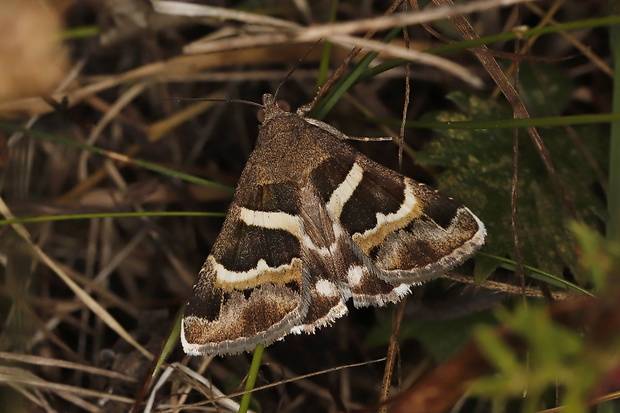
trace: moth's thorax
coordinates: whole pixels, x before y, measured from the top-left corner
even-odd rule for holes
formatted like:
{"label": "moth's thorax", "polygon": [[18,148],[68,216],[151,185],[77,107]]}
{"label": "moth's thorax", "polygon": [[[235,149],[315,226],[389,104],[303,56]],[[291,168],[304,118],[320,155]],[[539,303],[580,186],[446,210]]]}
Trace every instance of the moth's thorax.
{"label": "moth's thorax", "polygon": [[279,113],[267,119],[261,126],[252,158],[260,159],[260,163],[254,161],[253,165],[255,176],[263,183],[271,183],[288,181],[297,182],[305,182],[310,172],[321,163],[330,156],[321,143],[326,132],[307,122],[299,115],[283,111],[279,109]]}

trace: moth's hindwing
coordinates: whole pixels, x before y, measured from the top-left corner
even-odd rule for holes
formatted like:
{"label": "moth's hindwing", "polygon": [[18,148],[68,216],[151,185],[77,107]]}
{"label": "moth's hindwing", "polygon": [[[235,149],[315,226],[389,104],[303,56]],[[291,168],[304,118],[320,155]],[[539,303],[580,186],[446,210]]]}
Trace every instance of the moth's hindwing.
{"label": "moth's hindwing", "polygon": [[434,190],[375,163],[341,141],[334,135],[332,127],[322,127],[319,121],[308,123],[303,117],[279,110],[270,94],[264,98],[265,118],[255,148],[243,172],[222,230],[202,269],[183,321],[182,340],[185,351],[190,354],[229,354],[252,350],[258,343],[267,345],[289,333],[310,332],[329,324],[347,312],[345,301],[351,297],[355,306],[378,305],[396,301],[409,292],[410,286],[440,275],[469,257],[484,243],[485,226],[465,207]]}

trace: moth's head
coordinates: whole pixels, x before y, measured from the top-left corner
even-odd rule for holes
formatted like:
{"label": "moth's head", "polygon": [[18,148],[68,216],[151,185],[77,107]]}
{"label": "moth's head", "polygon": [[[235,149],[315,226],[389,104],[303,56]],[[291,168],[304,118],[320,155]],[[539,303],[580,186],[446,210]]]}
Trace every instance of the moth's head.
{"label": "moth's head", "polygon": [[287,101],[281,100],[277,100],[275,96],[270,94],[263,94],[263,109],[259,111],[258,115],[258,119],[262,124],[285,112],[290,112],[290,106]]}

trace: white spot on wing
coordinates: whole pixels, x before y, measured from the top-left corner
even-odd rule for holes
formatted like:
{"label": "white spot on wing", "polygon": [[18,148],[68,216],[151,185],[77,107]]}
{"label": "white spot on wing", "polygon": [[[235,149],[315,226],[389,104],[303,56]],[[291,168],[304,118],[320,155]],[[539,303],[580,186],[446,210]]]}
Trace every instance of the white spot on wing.
{"label": "white spot on wing", "polygon": [[361,284],[362,278],[364,274],[365,268],[361,266],[350,266],[347,272],[347,277],[348,283],[352,286],[357,286]]}
{"label": "white spot on wing", "polygon": [[317,293],[325,297],[333,297],[339,295],[339,291],[335,284],[325,279],[319,279],[315,285],[315,290],[316,288]]}
{"label": "white spot on wing", "polygon": [[354,163],[351,169],[345,178],[331,195],[327,205],[328,210],[333,214],[336,219],[339,219],[345,204],[350,199],[358,185],[360,184],[363,176],[363,169],[358,163]]}

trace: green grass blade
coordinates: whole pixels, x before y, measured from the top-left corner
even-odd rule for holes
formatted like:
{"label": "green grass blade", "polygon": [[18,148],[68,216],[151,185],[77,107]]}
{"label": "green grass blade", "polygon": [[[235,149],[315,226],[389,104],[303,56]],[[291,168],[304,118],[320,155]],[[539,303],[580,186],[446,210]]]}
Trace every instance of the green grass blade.
{"label": "green grass blade", "polygon": [[[561,126],[606,123],[616,121],[620,121],[620,112],[614,113],[592,114],[561,116],[537,117],[522,119],[506,118],[494,120],[481,120],[441,122],[435,121],[406,121],[406,127],[410,128],[447,129],[507,129],[537,127],[556,127]],[[366,122],[376,124],[383,124],[391,126],[400,126],[401,120],[397,119],[367,118]]]}
{"label": "green grass blade", "polygon": [[[379,52],[370,52],[360,61],[346,77],[327,93],[324,99],[321,100],[310,113],[309,116],[316,119],[323,119],[326,115],[342,97],[346,91],[356,83],[361,75],[372,61],[376,58]],[[401,28],[393,28],[381,42],[387,43],[393,39],[401,30]]]}
{"label": "green grass blade", "polygon": [[[264,345],[260,344],[255,348],[253,357],[245,387],[246,391],[254,389],[261,362],[264,349]],[[249,407],[251,399],[252,393],[245,393],[242,398],[238,412],[241,413],[246,413]]]}
{"label": "green grass blade", "polygon": [[[525,270],[529,271],[528,276],[530,277],[546,283],[573,290],[580,293],[593,297],[595,297],[595,295],[581,287],[562,278],[528,265],[522,265]],[[503,263],[506,268],[513,270],[516,268],[517,263],[513,260],[487,253],[478,252],[478,254],[494,259]]]}
{"label": "green grass blade", "polygon": [[[319,68],[319,71],[317,79],[317,87],[321,87],[325,83],[327,79],[331,54],[332,48],[332,43],[328,41],[324,42],[324,46]],[[336,20],[339,0],[332,0],[331,5],[329,18],[329,22],[333,22]]]}
{"label": "green grass blade", "polygon": [[198,212],[176,211],[158,211],[154,212],[108,212],[81,214],[59,215],[50,215],[34,217],[12,219],[8,220],[0,220],[0,226],[16,224],[27,224],[43,222],[74,220],[104,218],[146,217],[175,217],[186,216],[209,217],[223,217],[227,214],[220,212]]}
{"label": "green grass blade", "polygon": [[[620,121],[616,119],[611,124],[610,157],[609,172],[609,184],[608,203],[609,219],[607,225],[607,235],[610,240],[620,242]],[[610,33],[614,65],[613,99],[612,108],[614,115],[620,115],[620,28],[616,25],[610,27]]]}
{"label": "green grass blade", "polygon": [[122,154],[100,148],[60,136],[46,133],[33,129],[29,129],[4,122],[0,122],[0,129],[23,133],[37,138],[59,143],[93,153],[105,156],[118,161],[139,166],[145,169],[149,170],[197,184],[217,189],[231,193],[234,192],[234,188],[187,174],[149,162],[132,158]]}

